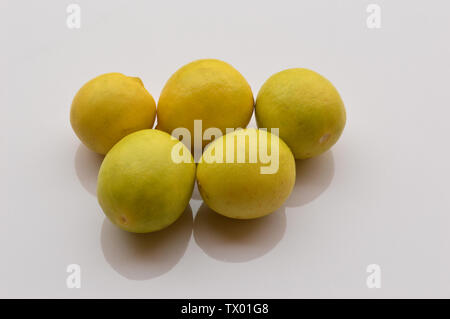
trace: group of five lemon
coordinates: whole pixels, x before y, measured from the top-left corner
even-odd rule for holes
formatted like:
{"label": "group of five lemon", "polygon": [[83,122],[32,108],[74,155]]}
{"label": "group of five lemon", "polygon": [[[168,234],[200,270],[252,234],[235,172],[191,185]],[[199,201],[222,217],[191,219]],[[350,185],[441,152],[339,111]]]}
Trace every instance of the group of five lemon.
{"label": "group of five lemon", "polygon": [[[336,143],[345,126],[346,114],[343,102],[335,87],[324,77],[313,71],[301,68],[288,69],[272,75],[262,86],[255,101],[250,86],[243,76],[232,66],[222,61],[213,59],[205,59],[192,62],[182,67],[171,76],[161,92],[157,107],[154,100],[139,78],[116,73],[103,74],[87,82],[78,92],[72,102],[70,117],[72,128],[83,144],[95,152],[106,155],[103,161],[98,175],[97,196],[105,215],[115,224],[126,231],[144,233],[160,230],[175,222],[184,211],[190,200],[196,179],[200,194],[207,205],[216,212],[230,218],[247,219],[262,217],[277,210],[289,196],[295,184],[295,159],[306,159],[323,153]],[[262,146],[258,136],[266,136],[277,141],[277,170],[268,174],[261,174],[261,167],[266,164],[259,158],[253,161],[215,161],[207,159],[214,156],[215,144],[228,145],[224,140],[243,141],[239,135],[255,140],[257,147]],[[183,154],[188,154],[188,158],[181,162],[173,161],[173,148],[181,142],[170,135],[177,127],[189,130],[193,145],[195,120],[202,120],[202,133],[209,128],[218,128],[224,135],[211,142],[203,140],[204,153],[196,165],[189,149],[183,145]],[[224,153],[241,148],[249,159],[249,140],[243,144],[231,144],[234,149],[224,148]],[[255,108],[257,126],[268,130],[246,129]],[[270,133],[271,128],[278,129],[279,136]],[[227,134],[227,130],[243,128]],[[156,117],[158,125],[152,130]],[[254,130],[259,134],[248,134]]]}

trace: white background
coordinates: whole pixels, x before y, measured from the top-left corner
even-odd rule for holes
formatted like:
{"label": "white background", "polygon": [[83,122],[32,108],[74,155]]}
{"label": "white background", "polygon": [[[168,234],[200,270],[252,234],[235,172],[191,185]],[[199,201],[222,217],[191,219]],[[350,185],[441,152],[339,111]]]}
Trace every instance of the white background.
{"label": "white background", "polygon": [[[0,5],[0,108],[1,152],[0,297],[144,297],[148,298],[241,297],[354,297],[369,298],[392,297],[450,297],[450,263],[449,136],[450,6],[448,1],[298,1],[78,1],[81,7],[81,29],[69,29],[66,25],[68,1],[2,1]],[[275,72],[292,67],[307,67],[322,74],[332,81],[341,94],[347,109],[347,125],[341,138],[332,150],[317,158],[297,163],[297,182],[292,195],[283,208],[266,219],[244,222],[234,222],[213,214],[203,205],[198,192],[194,193],[190,208],[176,224],[164,231],[146,236],[135,236],[116,229],[105,218],[94,196],[97,170],[102,159],[80,145],[70,126],[69,111],[72,98],[84,82],[102,73],[117,72],[140,77],[156,101],[166,80],[182,65],[199,58],[217,58],[231,63],[248,79],[255,96],[264,81]],[[372,2],[381,5],[381,29],[368,29],[366,6]],[[379,290],[366,287],[367,264],[380,264],[382,285]],[[80,264],[82,272],[80,289],[68,289],[66,267],[73,263]]]}

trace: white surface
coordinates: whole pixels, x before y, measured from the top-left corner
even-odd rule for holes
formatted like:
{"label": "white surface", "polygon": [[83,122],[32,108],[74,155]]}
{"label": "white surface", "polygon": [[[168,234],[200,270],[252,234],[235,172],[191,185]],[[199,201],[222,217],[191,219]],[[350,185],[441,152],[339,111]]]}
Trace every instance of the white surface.
{"label": "white surface", "polygon": [[[449,121],[450,22],[448,1],[370,1],[381,5],[382,29],[367,29],[366,24],[368,1],[123,1],[78,1],[82,10],[82,29],[71,30],[66,27],[66,8],[70,1],[2,1],[0,7],[0,36],[1,151],[0,297],[146,297],[150,298],[201,297],[450,297],[450,206],[448,182],[450,178]],[[299,165],[295,190],[283,209],[265,219],[244,223],[233,223],[208,212],[197,193],[193,196],[188,213],[174,226],[161,233],[139,239],[115,229],[104,217],[95,199],[95,181],[100,159],[80,145],[70,126],[69,111],[72,98],[82,84],[98,74],[114,71],[140,77],[156,100],[166,80],[179,67],[192,60],[206,57],[219,58],[232,64],[246,77],[256,95],[261,85],[271,74],[289,67],[308,67],[321,73],[332,81],[341,93],[347,109],[347,126],[338,144],[328,153]],[[80,264],[82,270],[81,289],[66,288],[66,266],[72,263]],[[374,262],[382,268],[382,288],[368,290],[366,267]]]}

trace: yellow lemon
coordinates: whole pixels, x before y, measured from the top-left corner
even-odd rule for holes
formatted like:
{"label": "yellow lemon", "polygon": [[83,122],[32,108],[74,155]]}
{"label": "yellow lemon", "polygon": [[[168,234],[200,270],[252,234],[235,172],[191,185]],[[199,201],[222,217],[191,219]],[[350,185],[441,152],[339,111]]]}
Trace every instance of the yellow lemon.
{"label": "yellow lemon", "polygon": [[78,92],[74,98],[71,106],[70,119],[72,127],[78,137],[87,147],[96,152],[102,154],[106,154],[114,144],[127,135],[138,130],[152,128],[154,123],[156,112],[156,108],[154,99],[145,88],[141,80],[135,77],[129,77],[119,73],[108,73],[99,76],[86,83]]}
{"label": "yellow lemon", "polygon": [[[126,231],[140,233],[152,232],[167,227],[178,219],[188,204],[194,187],[196,166],[192,156],[188,149],[179,141],[164,132],[157,130],[149,129],[132,133],[121,140],[109,151],[104,160],[99,171],[97,191],[98,200],[106,216],[115,224]],[[182,157],[174,160],[173,150],[179,147],[183,148]]]}
{"label": "yellow lemon", "polygon": [[289,145],[296,159],[303,159],[317,156],[332,147],[340,137],[346,122],[346,112],[342,99],[332,83],[316,72],[307,69],[295,68],[282,71],[271,76],[262,86],[257,96],[255,112],[258,127],[265,128],[279,128],[279,136]]}
{"label": "yellow lemon", "polygon": [[265,216],[277,210],[289,196],[295,184],[295,162],[294,157],[287,145],[275,135],[264,130],[250,129],[236,130],[236,131],[223,136],[210,143],[202,155],[197,168],[197,182],[200,193],[206,204],[213,210],[220,214],[231,218],[242,219],[250,219]]}
{"label": "yellow lemon", "polygon": [[[202,59],[190,63],[182,67],[173,74],[164,86],[158,102],[157,113],[157,128],[172,134],[174,129],[183,127],[189,130],[191,137],[191,145],[194,146],[194,120],[202,120],[202,133],[210,127],[219,128],[224,135],[227,128],[245,128],[249,122],[253,111],[254,101],[251,89],[244,77],[232,66],[222,61],[213,59]],[[203,140],[203,146],[207,144],[209,140]]]}

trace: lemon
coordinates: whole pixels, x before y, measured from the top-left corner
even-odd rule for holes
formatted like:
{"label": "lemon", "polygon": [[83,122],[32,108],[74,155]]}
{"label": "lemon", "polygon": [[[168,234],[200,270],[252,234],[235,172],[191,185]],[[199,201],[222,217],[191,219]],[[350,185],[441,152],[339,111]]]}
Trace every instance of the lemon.
{"label": "lemon", "polygon": [[297,159],[304,159],[316,156],[331,148],[337,141],[342,134],[346,121],[346,112],[342,99],[332,83],[316,72],[307,69],[295,68],[282,71],[273,75],[264,83],[259,92],[256,101],[255,114],[258,127],[267,128],[279,128],[279,135],[288,145]]}
{"label": "lemon", "polygon": [[[245,79],[237,70],[227,63],[214,59],[202,59],[190,63],[182,67],[173,74],[164,86],[158,102],[157,113],[157,128],[172,134],[173,130],[181,127],[189,130],[191,138],[191,145],[194,146],[194,120],[202,120],[202,133],[210,127],[219,128],[224,135],[227,128],[245,128],[250,120],[254,106],[253,94],[249,85]],[[201,144],[205,145],[210,141],[205,139]]]}
{"label": "lemon", "polygon": [[86,83],[78,92],[74,98],[71,106],[70,119],[72,127],[78,137],[87,147],[96,152],[102,154],[106,154],[111,148],[116,143],[122,138],[130,133],[143,129],[153,128],[156,112],[155,102],[153,98],[145,88],[141,80],[135,77],[129,77],[119,73],[108,73],[99,76]]}
{"label": "lemon", "polygon": [[[176,221],[188,205],[194,186],[196,167],[190,152],[183,144],[166,133],[158,130],[148,129],[130,134],[117,143],[107,154],[100,168],[98,179],[97,195],[99,203],[105,214],[114,224],[129,232],[144,233],[156,231],[166,227]],[[180,163],[174,162],[172,152],[177,145],[183,148],[184,159]]]}
{"label": "lemon", "polygon": [[197,169],[197,182],[200,193],[206,204],[213,210],[220,214],[231,218],[242,219],[250,219],[265,216],[277,210],[289,196],[295,184],[295,162],[294,157],[287,145],[275,135],[263,130],[250,128],[235,131],[217,139],[207,146],[199,162]]}

